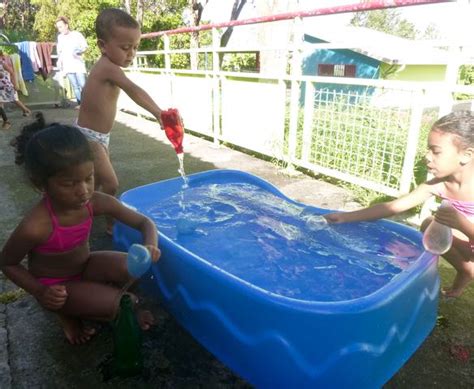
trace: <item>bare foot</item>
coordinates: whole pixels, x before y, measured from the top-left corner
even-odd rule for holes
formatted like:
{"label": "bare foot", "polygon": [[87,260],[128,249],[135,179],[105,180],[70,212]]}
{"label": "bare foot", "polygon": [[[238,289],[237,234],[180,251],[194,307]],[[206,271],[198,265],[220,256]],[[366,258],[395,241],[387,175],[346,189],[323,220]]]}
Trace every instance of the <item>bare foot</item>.
{"label": "bare foot", "polygon": [[150,329],[151,326],[155,324],[155,320],[151,312],[147,310],[138,310],[137,313],[137,321],[141,329],[145,331]]}
{"label": "bare foot", "polygon": [[463,292],[466,286],[472,281],[472,277],[469,275],[464,274],[460,273],[457,273],[452,285],[450,289],[440,291],[444,297],[459,297]]}
{"label": "bare foot", "polygon": [[7,130],[11,128],[11,123],[8,121],[4,121],[2,125],[2,129]]}
{"label": "bare foot", "polygon": [[84,326],[83,322],[79,319],[68,316],[63,315],[59,315],[60,322],[67,340],[72,344],[81,344],[85,343],[90,340],[93,335],[95,335],[96,331],[94,328]]}
{"label": "bare foot", "polygon": [[441,295],[446,298],[456,298],[460,296],[462,294],[463,290],[459,290],[450,288],[451,289],[442,289],[441,291]]}
{"label": "bare foot", "polygon": [[452,300],[453,300],[460,296],[462,293],[463,292],[459,293],[457,291],[453,293],[454,292],[450,289],[446,289],[442,288],[440,292],[440,296],[444,301],[449,302]]}

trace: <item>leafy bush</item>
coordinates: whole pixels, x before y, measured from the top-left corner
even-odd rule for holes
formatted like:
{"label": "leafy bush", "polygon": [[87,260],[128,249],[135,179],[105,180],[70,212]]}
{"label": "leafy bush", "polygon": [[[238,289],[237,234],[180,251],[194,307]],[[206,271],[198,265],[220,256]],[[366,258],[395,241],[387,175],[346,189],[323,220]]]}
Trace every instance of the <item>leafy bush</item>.
{"label": "leafy bush", "polygon": [[[460,67],[459,76],[460,83],[463,85],[473,85],[474,83],[474,65],[464,65]],[[470,100],[474,99],[474,95],[461,94],[459,93],[455,95],[455,99],[458,100]]]}
{"label": "leafy bush", "polygon": [[247,72],[253,72],[258,71],[257,66],[257,61],[255,53],[229,53],[224,56],[223,62],[221,68],[226,71],[231,71],[240,72],[238,71]]}

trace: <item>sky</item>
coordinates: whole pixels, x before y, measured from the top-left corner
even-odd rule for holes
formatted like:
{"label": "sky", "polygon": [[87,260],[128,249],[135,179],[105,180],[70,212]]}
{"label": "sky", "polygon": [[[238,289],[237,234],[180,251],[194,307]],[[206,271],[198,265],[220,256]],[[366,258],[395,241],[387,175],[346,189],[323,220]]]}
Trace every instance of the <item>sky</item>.
{"label": "sky", "polygon": [[[471,22],[474,17],[474,0],[461,0],[456,2],[400,7],[403,17],[414,23],[418,30],[424,31],[430,23],[435,24],[443,39],[458,39],[474,35],[474,23]],[[202,18],[216,22],[228,21],[232,8],[233,0],[209,0]],[[289,0],[293,10],[308,10],[327,7],[344,4],[355,4],[358,0]],[[321,23],[333,26],[338,24],[345,25],[351,20],[351,14],[342,14],[340,15],[321,16],[319,17]],[[251,0],[245,6],[239,20],[256,16],[254,7]],[[253,0],[253,3],[265,1],[266,0]],[[468,2],[471,6],[462,6]],[[466,32],[470,30],[469,34]]]}

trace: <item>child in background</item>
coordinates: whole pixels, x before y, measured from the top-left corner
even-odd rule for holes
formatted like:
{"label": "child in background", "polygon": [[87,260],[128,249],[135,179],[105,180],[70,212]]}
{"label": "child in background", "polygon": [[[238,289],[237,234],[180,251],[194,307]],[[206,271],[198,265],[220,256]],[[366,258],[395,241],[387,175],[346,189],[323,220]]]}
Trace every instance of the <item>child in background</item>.
{"label": "child in background", "polygon": [[[2,103],[0,103],[0,115],[2,119],[3,123],[2,124],[2,129],[7,130],[11,127],[11,125],[10,121],[9,121]],[[1,90],[0,92],[1,94]]]}
{"label": "child in background", "polygon": [[[26,215],[10,236],[0,254],[0,268],[9,279],[35,297],[44,308],[58,314],[65,336],[71,344],[85,343],[96,331],[83,325],[83,320],[109,321],[115,318],[123,287],[132,277],[127,273],[126,253],[110,251],[89,252],[89,239],[93,215],[109,215],[142,232],[144,244],[150,252],[152,260],[156,262],[161,254],[157,246],[157,231],[154,223],[148,218],[124,206],[115,198],[106,194],[94,191],[94,172],[93,155],[87,139],[77,128],[59,124],[46,125],[42,113],[37,113],[37,121],[24,127],[21,133],[12,143],[16,150],[15,163],[25,165],[26,171],[35,188],[43,193],[43,197]],[[139,324],[146,330],[154,323],[150,311],[137,312]],[[28,259],[28,270],[20,263],[26,255]]]}
{"label": "child in background", "polygon": [[[456,297],[462,294],[463,290],[474,278],[474,125],[474,113],[469,111],[460,111],[452,113],[441,118],[434,123],[428,136],[428,151],[425,157],[428,169],[433,178],[418,186],[415,190],[408,194],[392,201],[375,205],[361,210],[343,213],[333,213],[324,215],[328,222],[335,223],[351,222],[384,218],[403,212],[423,203],[432,196],[448,200],[451,206],[444,208],[439,208],[434,215],[436,221],[452,228],[454,237],[451,249],[443,256],[456,270],[456,276],[450,289],[443,291],[444,295],[448,297]],[[434,217],[429,217],[423,222],[421,228],[423,232]]]}
{"label": "child in background", "polygon": [[[142,35],[137,21],[124,11],[113,8],[109,8],[102,11],[96,19],[97,42],[102,54],[99,60],[92,68],[83,92],[77,125],[90,141],[94,156],[96,188],[112,196],[117,193],[119,183],[115,172],[110,160],[108,147],[110,135],[115,119],[117,107],[117,102],[120,90],[125,91],[133,101],[151,113],[161,125],[161,110],[144,90],[127,78],[122,68],[131,65],[135,55]],[[108,220],[107,232],[112,233],[112,220]]]}
{"label": "child in background", "polygon": [[[0,102],[2,105],[2,111],[3,109],[3,103],[8,102],[12,102],[16,104],[23,112],[23,116],[28,116],[31,114],[31,110],[24,104],[19,99],[18,94],[15,88],[16,82],[15,75],[12,64],[11,59],[7,56],[0,50]],[[11,126],[7,118],[7,121],[2,114],[3,123],[3,128],[6,129]]]}
{"label": "child in background", "polygon": [[88,46],[85,37],[78,31],[74,31],[70,30],[68,17],[61,16],[56,19],[56,27],[59,33],[57,39],[57,45],[56,47],[58,56],[57,63],[58,70],[67,77],[70,85],[75,95],[78,106],[81,104],[81,98],[82,90],[86,82],[86,67],[83,55]]}

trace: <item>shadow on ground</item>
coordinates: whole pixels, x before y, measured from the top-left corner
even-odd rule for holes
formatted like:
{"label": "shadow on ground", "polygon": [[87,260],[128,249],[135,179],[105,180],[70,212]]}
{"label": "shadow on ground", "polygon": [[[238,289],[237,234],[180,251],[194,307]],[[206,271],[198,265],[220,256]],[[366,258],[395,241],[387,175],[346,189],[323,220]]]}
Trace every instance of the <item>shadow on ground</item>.
{"label": "shadow on ground", "polygon": [[[18,295],[10,300],[0,304],[0,388],[58,387],[79,388],[87,387],[146,388],[244,388],[250,385],[235,375],[202,347],[163,310],[152,296],[145,296],[155,315],[158,324],[144,335],[144,351],[146,366],[144,375],[136,378],[104,380],[99,367],[112,353],[111,331],[109,325],[103,325],[98,335],[86,345],[72,346],[65,341],[54,314],[45,311],[29,296]],[[443,387],[474,388],[473,358],[462,359],[462,346],[467,350],[474,349],[473,338],[472,287],[463,296],[455,301],[441,301],[439,311],[440,319],[434,331],[401,370],[386,384],[385,388],[412,388]],[[287,195],[295,200],[329,209],[349,209],[357,206],[347,191],[300,174],[289,176],[273,165],[226,148],[213,148],[210,142],[186,135],[185,148],[185,165],[187,174],[217,168],[240,169],[257,175],[271,182]],[[134,187],[178,176],[178,163],[174,152],[155,123],[121,113],[111,139],[111,156],[119,178],[121,192]],[[18,130],[21,121],[19,114],[12,116],[15,126],[7,132],[0,132],[0,162],[1,174],[0,199],[1,219],[0,244],[2,245],[23,214],[39,196],[28,185],[19,168],[13,164],[13,154],[8,142]],[[111,239],[104,233],[104,220],[97,219],[94,225],[91,241],[92,250],[112,249]],[[44,110],[50,120],[71,123],[77,113],[72,110]],[[448,284],[454,275],[450,266],[442,263],[440,269],[443,284]],[[0,293],[18,289],[0,274]]]}

